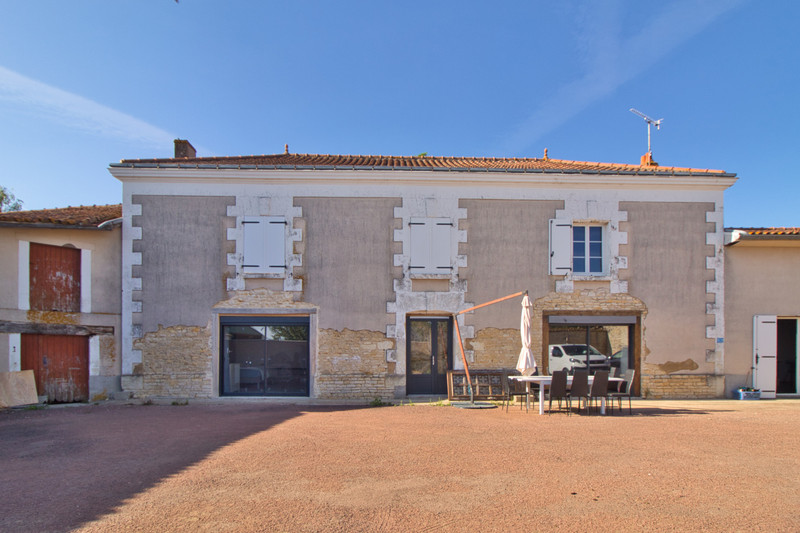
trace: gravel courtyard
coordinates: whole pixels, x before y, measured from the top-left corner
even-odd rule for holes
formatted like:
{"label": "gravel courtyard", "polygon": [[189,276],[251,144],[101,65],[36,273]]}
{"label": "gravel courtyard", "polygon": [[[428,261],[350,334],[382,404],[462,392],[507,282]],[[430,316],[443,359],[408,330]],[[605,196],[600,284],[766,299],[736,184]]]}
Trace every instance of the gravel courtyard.
{"label": "gravel courtyard", "polygon": [[122,403],[0,411],[0,531],[503,531],[556,529],[566,531],[700,530],[799,531],[800,523],[800,400],[754,401],[634,401],[634,415],[595,416],[558,414],[539,416],[517,408],[476,410],[429,404],[376,407],[292,405],[256,401],[194,402],[183,406]]}

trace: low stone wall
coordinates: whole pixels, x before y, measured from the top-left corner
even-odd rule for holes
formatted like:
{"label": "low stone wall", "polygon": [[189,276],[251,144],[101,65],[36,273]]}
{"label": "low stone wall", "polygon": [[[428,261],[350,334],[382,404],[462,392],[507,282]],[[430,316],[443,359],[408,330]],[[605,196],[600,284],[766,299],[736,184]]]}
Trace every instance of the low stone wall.
{"label": "low stone wall", "polygon": [[142,362],[135,370],[141,377],[141,387],[133,391],[135,397],[209,398],[212,394],[212,371],[211,333],[209,327],[173,326],[159,329],[155,332],[149,333],[134,342],[134,348],[142,351]]}
{"label": "low stone wall", "polygon": [[693,399],[716,398],[724,397],[724,376],[719,376],[703,374],[658,374],[654,375],[643,375],[641,383],[642,397],[657,399]]}
{"label": "low stone wall", "polygon": [[[481,369],[498,369],[515,368],[518,359],[521,347],[520,333],[518,329],[485,328],[478,331],[474,337],[465,341],[465,349],[473,351],[473,360],[470,364],[470,368]],[[456,345],[454,359],[460,359],[460,353]]]}
{"label": "low stone wall", "polygon": [[402,376],[395,376],[395,363],[386,362],[386,351],[395,348],[394,340],[386,338],[384,333],[365,330],[354,331],[347,329],[340,331],[328,329],[319,331],[319,350],[314,381],[317,397],[323,399],[390,399],[404,395]]}

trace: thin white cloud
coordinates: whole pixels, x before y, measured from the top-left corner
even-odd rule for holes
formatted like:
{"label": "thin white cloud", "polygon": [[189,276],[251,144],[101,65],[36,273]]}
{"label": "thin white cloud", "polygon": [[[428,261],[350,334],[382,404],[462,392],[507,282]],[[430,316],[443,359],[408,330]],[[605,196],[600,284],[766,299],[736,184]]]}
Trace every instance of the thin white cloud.
{"label": "thin white cloud", "polygon": [[553,96],[539,102],[537,107],[507,138],[501,150],[505,153],[517,153],[525,150],[547,134],[566,123],[596,101],[612,93],[623,84],[639,76],[677,47],[701,32],[726,12],[747,0],[679,0],[669,4],[653,17],[643,22],[640,30],[625,41],[621,37],[620,3],[588,4],[591,11],[583,10],[576,19],[581,35],[579,47],[583,52],[582,61],[585,71],[582,77],[558,88]]}
{"label": "thin white cloud", "polygon": [[0,102],[6,101],[20,110],[67,127],[96,135],[163,149],[166,145],[170,147],[175,136],[163,130],[131,116],[88,99],[48,85],[24,76],[0,66]]}

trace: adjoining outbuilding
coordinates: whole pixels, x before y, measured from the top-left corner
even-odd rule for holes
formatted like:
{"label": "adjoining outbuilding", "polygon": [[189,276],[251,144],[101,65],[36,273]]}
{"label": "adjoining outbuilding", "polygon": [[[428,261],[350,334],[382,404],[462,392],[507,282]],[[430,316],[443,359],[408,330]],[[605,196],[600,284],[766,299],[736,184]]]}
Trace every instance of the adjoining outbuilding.
{"label": "adjoining outbuilding", "polygon": [[739,386],[760,389],[762,398],[789,397],[800,395],[800,345],[798,341],[800,314],[800,285],[797,280],[800,269],[800,228],[726,228],[725,271],[726,299],[725,312],[727,333],[725,369],[728,396]]}
{"label": "adjoining outbuilding", "polygon": [[3,274],[0,290],[0,372],[34,371],[38,395],[50,402],[68,402],[104,399],[120,392],[120,309],[122,206],[117,204],[0,213],[0,270]]}

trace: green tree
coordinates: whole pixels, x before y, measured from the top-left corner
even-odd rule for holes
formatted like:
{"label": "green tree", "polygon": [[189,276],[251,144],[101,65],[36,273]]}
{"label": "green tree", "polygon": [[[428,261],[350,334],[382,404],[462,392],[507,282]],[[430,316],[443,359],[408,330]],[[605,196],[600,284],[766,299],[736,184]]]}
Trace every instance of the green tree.
{"label": "green tree", "polygon": [[0,185],[0,212],[13,211],[20,211],[22,207],[22,201],[17,199],[13,193],[12,193],[6,188]]}

